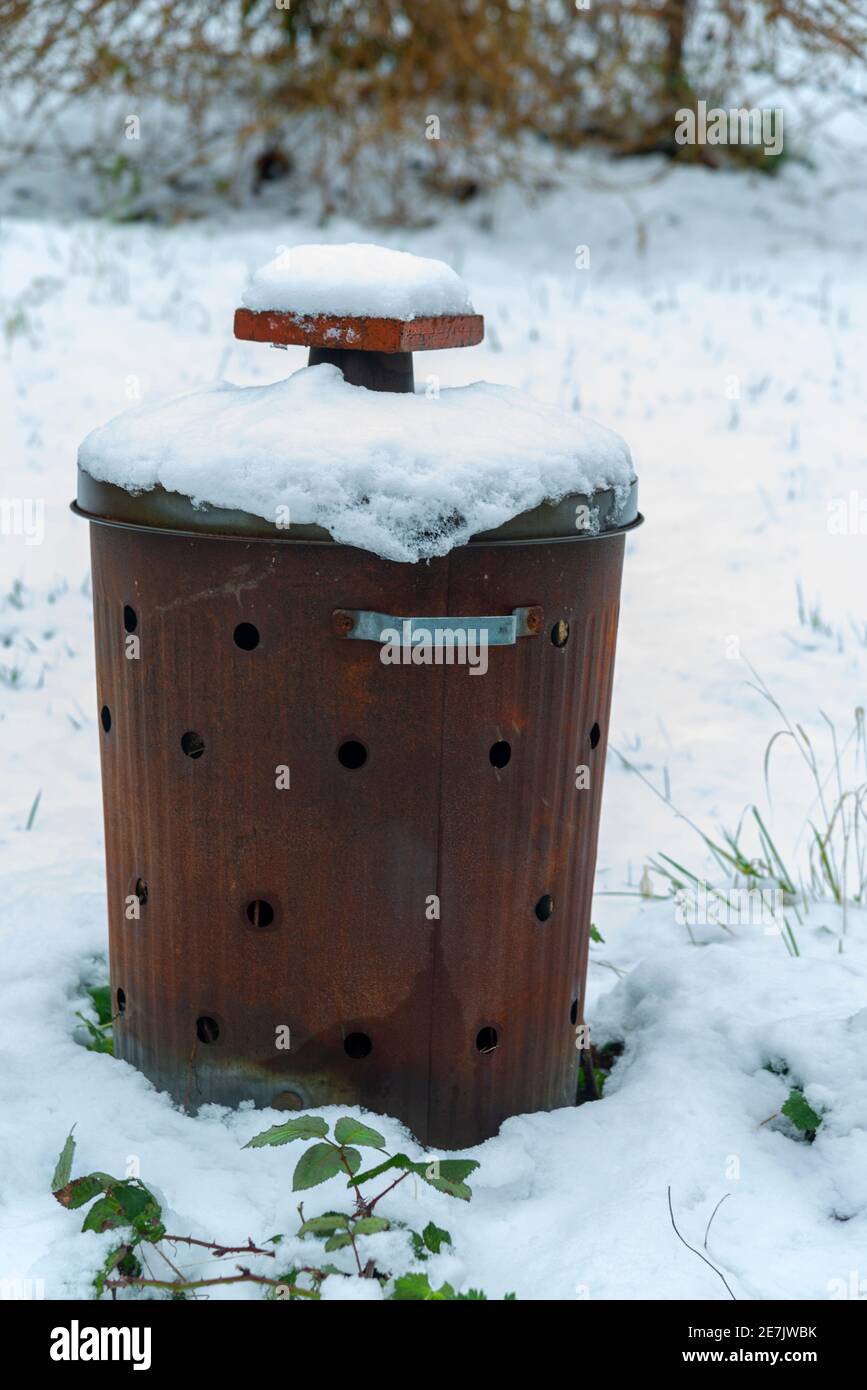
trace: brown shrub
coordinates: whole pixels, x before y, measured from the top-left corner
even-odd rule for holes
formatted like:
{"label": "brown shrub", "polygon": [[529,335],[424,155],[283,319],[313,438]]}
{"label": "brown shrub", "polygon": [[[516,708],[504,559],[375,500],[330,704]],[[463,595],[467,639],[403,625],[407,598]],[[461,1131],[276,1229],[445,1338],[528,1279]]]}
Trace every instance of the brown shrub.
{"label": "brown shrub", "polygon": [[[708,151],[674,144],[674,111],[701,96],[720,104],[741,104],[756,74],[790,84],[816,77],[821,61],[859,60],[864,51],[864,8],[850,0],[790,0],[723,0],[712,6],[701,0],[592,0],[586,11],[570,0],[295,0],[287,10],[272,0],[207,3],[203,0],[69,0],[63,7],[7,0],[0,13],[0,80],[6,93],[16,93],[15,119],[7,124],[7,141],[26,153],[51,147],[69,159],[85,157],[113,177],[127,154],[116,113],[108,132],[81,115],[98,100],[102,110],[159,110],[166,133],[139,154],[135,198],[146,203],[155,183],[183,194],[195,169],[237,194],[291,173],[322,188],[325,210],[358,201],[374,182],[396,216],[412,216],[405,203],[425,187],[463,199],[504,177],[519,177],[556,151],[593,141],[617,153],[660,151],[674,157],[708,159]],[[431,139],[431,116],[439,120],[439,139]]]}

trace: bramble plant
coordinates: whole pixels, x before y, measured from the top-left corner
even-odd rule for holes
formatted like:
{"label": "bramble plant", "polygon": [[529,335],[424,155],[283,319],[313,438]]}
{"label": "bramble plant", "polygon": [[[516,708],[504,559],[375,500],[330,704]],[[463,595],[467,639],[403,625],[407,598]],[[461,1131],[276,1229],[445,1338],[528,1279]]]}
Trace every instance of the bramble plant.
{"label": "bramble plant", "polygon": [[57,1162],[52,1180],[52,1192],[59,1203],[70,1210],[93,1204],[83,1219],[82,1230],[99,1232],[123,1228],[127,1233],[123,1241],[110,1251],[94,1282],[97,1298],[109,1284],[111,1275],[116,1272],[119,1278],[126,1280],[141,1277],[142,1266],[135,1251],[144,1243],[157,1244],[165,1235],[160,1206],[150,1191],[137,1179],[120,1180],[98,1171],[73,1179],[71,1174],[75,1148],[74,1132],[70,1131]]}
{"label": "bramble plant", "polygon": [[822,1122],[822,1117],[810,1106],[801,1090],[796,1088],[791,1090],[780,1111],[810,1142],[815,1138],[815,1134]]}
{"label": "bramble plant", "polygon": [[[319,1116],[300,1116],[266,1130],[249,1141],[245,1148],[279,1146],[298,1140],[318,1140],[300,1158],[293,1173],[293,1191],[307,1190],[345,1171],[356,1202],[352,1213],[332,1212],[304,1221],[303,1206],[299,1207],[302,1223],[297,1235],[324,1238],[326,1253],[351,1246],[358,1275],[388,1282],[372,1258],[363,1263],[357,1245],[357,1237],[376,1234],[401,1225],[374,1214],[378,1202],[412,1174],[437,1190],[458,1199],[469,1201],[472,1193],[465,1180],[479,1166],[474,1160],[444,1159],[413,1161],[405,1153],[387,1154],[383,1135],[353,1117],[342,1117],[335,1123],[333,1138],[329,1138],[329,1124]],[[430,1223],[422,1234],[410,1231],[413,1252],[421,1259],[452,1242],[448,1233]],[[397,1281],[393,1298],[456,1298],[454,1291],[433,1293],[425,1276],[419,1276],[418,1292],[408,1292],[404,1278]],[[362,1192],[362,1186],[378,1177],[395,1172],[399,1175],[372,1197]],[[385,1156],[382,1161],[362,1169],[362,1148],[370,1148]],[[286,1274],[287,1285],[297,1280],[300,1271],[294,1268]],[[341,1272],[329,1267],[326,1272]]]}
{"label": "bramble plant", "polygon": [[[383,1136],[353,1116],[340,1117],[330,1138],[328,1123],[319,1116],[303,1115],[274,1126],[251,1139],[244,1148],[278,1147],[298,1140],[315,1142],[302,1154],[293,1171],[293,1191],[306,1191],[344,1173],[354,1200],[350,1212],[331,1211],[305,1220],[302,1203],[298,1209],[301,1223],[296,1236],[324,1242],[323,1254],[351,1248],[357,1276],[377,1279],[383,1289],[393,1281],[388,1297],[395,1300],[451,1301],[487,1299],[479,1289],[458,1294],[448,1282],[434,1289],[424,1271],[393,1275],[379,1268],[375,1258],[362,1259],[357,1240],[390,1230],[405,1230],[411,1255],[421,1263],[452,1244],[449,1232],[429,1221],[420,1233],[374,1212],[380,1201],[410,1176],[455,1199],[469,1201],[472,1194],[466,1180],[479,1165],[474,1160],[437,1158],[415,1161],[402,1153],[388,1154]],[[164,1249],[178,1244],[205,1249],[218,1259],[229,1255],[263,1256],[275,1260],[283,1235],[274,1235],[259,1248],[250,1240],[245,1246],[231,1246],[166,1232],[158,1199],[138,1178],[119,1180],[99,1171],[73,1179],[71,1175],[76,1142],[70,1132],[57,1163],[52,1183],[53,1196],[70,1210],[91,1204],[81,1230],[117,1230],[123,1237],[110,1251],[94,1280],[96,1296],[126,1288],[158,1288],[177,1298],[216,1285],[250,1282],[264,1286],[270,1299],[319,1299],[321,1282],[329,1275],[349,1276],[350,1272],[331,1263],[295,1264],[276,1277],[261,1275],[240,1264],[234,1274],[187,1280]],[[144,1262],[148,1253],[157,1253],[170,1267],[173,1279],[145,1277]],[[373,1196],[362,1191],[363,1186],[386,1174],[398,1174]],[[363,1169],[361,1149],[372,1149],[383,1158]]]}
{"label": "bramble plant", "polygon": [[777,1111],[763,1121],[761,1125],[773,1123],[783,1117],[805,1141],[812,1144],[823,1121],[823,1116],[814,1109],[806,1099],[802,1086],[793,1082],[787,1063],[777,1060],[767,1064],[765,1069],[788,1084],[790,1088],[787,1098]]}
{"label": "bramble plant", "polygon": [[92,987],[87,991],[97,1016],[96,1024],[79,1010],[75,1013],[87,1030],[90,1039],[86,1044],[87,1050],[113,1055],[113,1041],[112,1030],[113,1020],[111,992],[110,986],[106,984]]}

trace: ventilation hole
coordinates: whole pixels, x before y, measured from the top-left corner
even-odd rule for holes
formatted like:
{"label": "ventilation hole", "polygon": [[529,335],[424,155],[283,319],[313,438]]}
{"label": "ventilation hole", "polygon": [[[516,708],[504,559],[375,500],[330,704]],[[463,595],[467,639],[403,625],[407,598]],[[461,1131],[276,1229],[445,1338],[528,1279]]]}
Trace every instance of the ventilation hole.
{"label": "ventilation hole", "polygon": [[191,758],[198,758],[202,756],[205,746],[203,738],[197,733],[192,731],[188,731],[181,737],[181,746],[184,753]]}
{"label": "ventilation hole", "polygon": [[491,1053],[498,1047],[498,1034],[496,1029],[491,1026],[485,1026],[478,1033],[476,1037],[476,1049],[481,1053]]}
{"label": "ventilation hole", "polygon": [[561,619],[554,624],[551,630],[551,640],[554,645],[559,648],[564,648],[569,639],[569,625],[567,621]]}
{"label": "ventilation hole", "polygon": [[498,741],[493,744],[489,753],[490,762],[496,768],[502,768],[506,766],[510,760],[511,756],[511,745],[506,741]]}
{"label": "ventilation hole", "polygon": [[279,1110],[288,1111],[295,1111],[304,1108],[304,1101],[302,1096],[298,1092],[289,1090],[277,1094],[272,1098],[271,1107]]}
{"label": "ventilation hole", "polygon": [[235,644],[240,648],[247,651],[255,649],[259,645],[260,637],[258,629],[253,624],[246,622],[237,624],[233,635]]}
{"label": "ventilation hole", "polygon": [[344,1039],[344,1049],[349,1058],[360,1059],[367,1057],[372,1051],[372,1042],[369,1036],[362,1032],[353,1032]]}
{"label": "ventilation hole", "polygon": [[216,1020],[209,1016],[200,1016],[196,1021],[196,1032],[198,1040],[205,1044],[210,1044],[216,1042],[219,1036],[220,1029]]}
{"label": "ventilation hole", "polygon": [[549,919],[553,913],[554,909],[554,898],[549,894],[545,894],[540,898],[535,906],[535,914],[539,921],[545,921]]}
{"label": "ventilation hole", "polygon": [[142,878],[138,878],[135,887],[135,895],[143,907],[148,902],[148,885]]}
{"label": "ventilation hole", "polygon": [[590,731],[589,738],[591,748],[595,749],[600,740],[601,734],[599,723],[594,723]]}
{"label": "ventilation hole", "polygon": [[253,900],[247,905],[246,915],[251,924],[257,927],[267,927],[273,923],[275,915],[272,905],[264,900]]}
{"label": "ventilation hole", "polygon": [[349,740],[340,745],[337,756],[340,763],[345,767],[351,769],[357,769],[363,766],[367,759],[367,750],[363,744],[355,740]]}
{"label": "ventilation hole", "polygon": [[103,729],[107,733],[109,732],[112,726],[112,719],[111,712],[108,706],[104,705],[101,710],[100,716]]}
{"label": "ventilation hole", "polygon": [[125,991],[119,987],[116,993],[117,1012],[122,1015],[125,1011],[126,1007],[126,998]]}
{"label": "ventilation hole", "polygon": [[576,998],[572,1003],[570,1010],[570,1021],[573,1027],[577,1026],[578,1018],[578,1001]]}
{"label": "ventilation hole", "polygon": [[138,624],[138,619],[136,611],[129,605],[124,605],[123,616],[124,627],[127,633],[134,633]]}

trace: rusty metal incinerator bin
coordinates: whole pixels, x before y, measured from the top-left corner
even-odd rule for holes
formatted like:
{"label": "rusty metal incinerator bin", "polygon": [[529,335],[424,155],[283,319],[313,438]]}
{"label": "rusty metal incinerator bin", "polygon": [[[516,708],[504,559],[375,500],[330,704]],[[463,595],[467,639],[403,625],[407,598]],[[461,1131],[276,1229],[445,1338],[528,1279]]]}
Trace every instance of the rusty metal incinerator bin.
{"label": "rusty metal incinerator bin", "polygon": [[[281,529],[254,515],[194,505],[159,488],[135,497],[80,470],[76,511],[90,519],[116,1052],[191,1111],[207,1102],[301,1108],[337,1103],[398,1115],[428,1148],[457,1149],[490,1137],[508,1115],[574,1104],[596,850],[626,531],[639,524],[636,484],[625,506],[607,491],[544,505],[427,563],[401,564],[337,543],[316,525]],[[334,361],[352,383],[380,390],[413,390],[412,350],[478,343],[484,327],[476,315],[410,321],[330,319],[238,310],[236,336],[275,343],[308,343],[311,362]],[[384,665],[377,642],[387,615],[399,623],[421,615],[486,629],[490,649],[485,680],[456,664]],[[598,530],[576,530],[576,505],[592,507]]]}

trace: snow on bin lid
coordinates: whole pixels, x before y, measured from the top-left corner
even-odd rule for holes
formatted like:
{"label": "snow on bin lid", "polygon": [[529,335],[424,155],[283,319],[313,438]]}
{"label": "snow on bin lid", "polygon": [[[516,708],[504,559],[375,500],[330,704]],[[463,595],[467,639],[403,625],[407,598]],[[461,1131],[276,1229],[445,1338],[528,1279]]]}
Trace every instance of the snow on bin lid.
{"label": "snow on bin lid", "polygon": [[309,244],[283,249],[277,257],[254,272],[241,299],[248,309],[317,314],[371,316],[410,320],[419,316],[475,314],[466,283],[443,261],[425,258],[373,244],[352,243],[328,245]]}
{"label": "snow on bin lid", "polygon": [[475,313],[465,282],[446,263],[371,244],[302,245],[283,249],[277,257],[252,274],[235,317],[235,337],[277,343],[305,343],[312,346],[391,352],[472,345],[483,339],[483,319]]}
{"label": "snow on bin lid", "polygon": [[160,487],[203,505],[249,512],[278,526],[313,523],[324,528],[337,541],[404,563],[437,556],[542,504],[576,494],[588,497],[604,490],[613,490],[615,509],[625,506],[635,477],[629,450],[620,436],[582,417],[544,404],[509,387],[482,383],[443,389],[437,399],[421,394],[378,393],[347,384],[337,366],[323,364],[301,369],[284,381],[257,388],[223,383],[131,409],[90,433],[79,448],[79,464],[92,478],[137,493]]}

